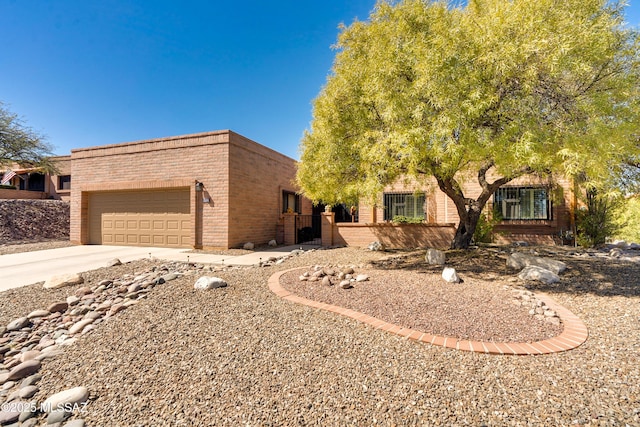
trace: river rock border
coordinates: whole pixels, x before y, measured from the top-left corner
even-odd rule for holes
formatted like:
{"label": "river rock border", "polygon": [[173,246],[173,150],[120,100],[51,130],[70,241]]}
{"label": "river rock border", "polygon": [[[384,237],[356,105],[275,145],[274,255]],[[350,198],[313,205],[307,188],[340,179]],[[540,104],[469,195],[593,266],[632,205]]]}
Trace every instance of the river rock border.
{"label": "river rock border", "polygon": [[278,296],[289,301],[332,312],[360,321],[377,329],[392,333],[408,339],[442,347],[459,350],[498,355],[537,355],[557,353],[577,348],[588,339],[588,330],[585,324],[575,315],[570,311],[557,303],[550,297],[543,293],[536,293],[537,300],[541,301],[560,318],[564,327],[563,332],[555,337],[531,343],[521,342],[514,342],[502,343],[496,342],[463,340],[453,337],[433,335],[422,331],[402,327],[354,310],[307,299],[299,296],[283,288],[280,283],[280,277],[287,272],[301,269],[296,268],[275,272],[268,280],[269,289]]}

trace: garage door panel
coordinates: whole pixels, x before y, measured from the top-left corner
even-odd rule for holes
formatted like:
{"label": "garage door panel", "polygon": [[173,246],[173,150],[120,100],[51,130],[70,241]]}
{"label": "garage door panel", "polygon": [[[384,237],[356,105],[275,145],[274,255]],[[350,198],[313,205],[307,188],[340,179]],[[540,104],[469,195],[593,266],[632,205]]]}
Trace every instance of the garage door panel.
{"label": "garage door panel", "polygon": [[190,247],[192,242],[190,206],[190,195],[189,190],[177,190],[134,192],[115,192],[93,193],[89,195],[89,242],[99,244],[148,245],[184,247]]}

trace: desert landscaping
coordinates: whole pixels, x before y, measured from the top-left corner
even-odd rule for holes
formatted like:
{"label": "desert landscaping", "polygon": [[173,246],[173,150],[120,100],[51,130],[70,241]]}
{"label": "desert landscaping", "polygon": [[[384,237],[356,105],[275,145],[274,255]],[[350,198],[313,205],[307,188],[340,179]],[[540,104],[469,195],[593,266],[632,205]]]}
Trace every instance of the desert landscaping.
{"label": "desert landscaping", "polygon": [[[48,290],[40,283],[0,293],[3,365],[0,396],[4,410],[22,406],[38,408],[58,392],[75,393],[79,403],[66,414],[31,412],[12,418],[3,411],[4,423],[26,426],[49,425],[273,425],[309,424],[346,425],[635,425],[640,424],[640,330],[639,251],[628,247],[587,251],[563,247],[507,247],[487,246],[467,251],[448,251],[446,263],[457,271],[463,283],[445,283],[440,276],[441,267],[427,264],[422,250],[384,252],[355,248],[340,248],[307,251],[276,265],[225,268],[148,259],[81,273],[83,283]],[[274,272],[296,268],[281,284],[297,292],[342,303],[369,314],[391,316],[391,320],[436,333],[476,339],[540,339],[557,333],[561,325],[537,320],[514,299],[517,291],[544,292],[578,316],[589,329],[588,341],[573,350],[538,356],[503,356],[461,351],[409,340],[340,315],[283,300],[270,291],[266,284]],[[557,284],[518,280],[516,271],[505,267],[508,254],[514,250],[564,261],[568,267]],[[321,268],[352,269],[369,277],[349,288],[298,279]],[[228,286],[208,290],[194,289],[195,282],[204,275],[222,278]],[[27,352],[32,361],[21,374],[14,372]],[[4,254],[26,246],[22,240],[17,246],[4,242]],[[27,317],[15,331],[8,331],[11,322]],[[35,248],[65,244],[55,242],[40,242]]]}

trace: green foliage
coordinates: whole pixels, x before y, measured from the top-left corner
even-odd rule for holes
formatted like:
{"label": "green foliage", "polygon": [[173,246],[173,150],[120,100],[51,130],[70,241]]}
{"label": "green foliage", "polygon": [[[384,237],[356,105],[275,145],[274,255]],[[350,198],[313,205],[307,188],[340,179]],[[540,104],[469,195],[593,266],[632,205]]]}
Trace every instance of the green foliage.
{"label": "green foliage", "polygon": [[11,185],[0,185],[0,189],[11,189],[15,190],[16,188],[15,186]]}
{"label": "green foliage", "polygon": [[392,218],[392,222],[398,224],[420,224],[424,222],[423,218],[414,217],[410,217],[399,215],[397,215]]}
{"label": "green foliage", "polygon": [[599,194],[594,191],[587,191],[586,206],[582,208],[578,211],[576,220],[577,232],[577,242],[580,246],[587,247],[592,247],[604,244],[607,238],[614,236],[619,231],[619,226],[615,220],[616,212],[620,205],[620,197],[615,195],[607,194]]}
{"label": "green foliage", "polygon": [[493,231],[495,226],[501,222],[502,218],[499,212],[494,212],[491,216],[484,213],[481,214],[474,232],[473,239],[476,243],[492,243],[494,235]]}
{"label": "green foliage", "polygon": [[[468,213],[481,211],[497,187],[527,173],[546,175],[555,172],[568,177],[583,174],[593,181],[605,181],[618,172],[620,163],[639,154],[636,134],[640,124],[640,43],[638,33],[623,24],[623,5],[605,0],[470,0],[464,8],[442,1],[411,0],[395,1],[379,1],[369,19],[341,29],[332,74],[314,102],[312,127],[303,135],[297,181],[306,197],[332,205],[352,200],[375,201],[386,186],[404,176],[433,176],[439,187],[453,201],[461,220],[458,230],[472,230],[476,216]],[[465,180],[476,176],[483,192],[473,200],[465,192]],[[472,235],[461,236],[460,245],[470,242]]]}
{"label": "green foliage", "polygon": [[0,167],[3,168],[15,162],[20,165],[32,167],[39,167],[45,172],[53,173],[57,172],[57,168],[50,158],[53,154],[49,145],[44,141],[44,137],[27,126],[20,120],[16,114],[11,112],[0,102]]}
{"label": "green foliage", "polygon": [[627,198],[623,201],[617,210],[616,208],[614,222],[619,227],[618,231],[613,235],[617,239],[624,240],[628,242],[633,242],[640,243],[640,198],[637,196]]}

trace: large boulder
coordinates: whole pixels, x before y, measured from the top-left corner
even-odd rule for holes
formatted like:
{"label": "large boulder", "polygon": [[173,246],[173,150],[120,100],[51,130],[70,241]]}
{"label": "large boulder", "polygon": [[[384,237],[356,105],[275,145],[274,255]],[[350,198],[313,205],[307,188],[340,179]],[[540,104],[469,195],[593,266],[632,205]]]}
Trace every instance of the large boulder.
{"label": "large boulder", "polygon": [[44,289],[55,289],[59,288],[83,283],[84,281],[83,277],[79,274],[75,273],[68,274],[56,275],[49,278],[44,284]]}
{"label": "large boulder", "polygon": [[445,252],[437,249],[429,248],[426,253],[425,258],[426,262],[430,265],[444,265],[446,261],[446,256]]}
{"label": "large boulder", "polygon": [[533,280],[542,282],[546,284],[551,284],[559,282],[560,280],[559,276],[548,270],[538,266],[532,265],[526,267],[519,273],[518,277],[522,280]]}
{"label": "large boulder", "polygon": [[567,266],[563,262],[547,258],[544,258],[533,255],[520,252],[514,252],[507,258],[507,267],[515,269],[521,269],[530,266],[537,266],[552,272],[557,275],[565,271]]}

